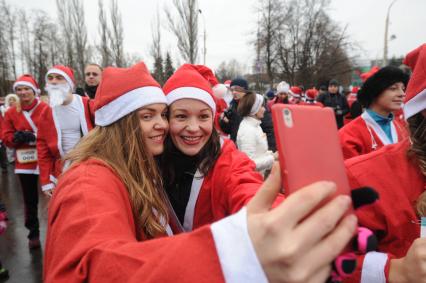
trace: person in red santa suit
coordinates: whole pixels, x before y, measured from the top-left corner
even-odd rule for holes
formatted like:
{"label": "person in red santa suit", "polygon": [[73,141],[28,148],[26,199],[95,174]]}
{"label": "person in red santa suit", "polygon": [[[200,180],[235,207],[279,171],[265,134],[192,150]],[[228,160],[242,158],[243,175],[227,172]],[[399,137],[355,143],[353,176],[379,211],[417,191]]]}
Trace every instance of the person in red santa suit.
{"label": "person in red santa suit", "polygon": [[[69,154],[66,159],[71,164],[60,178],[50,203],[43,278],[45,282],[262,282],[324,282],[330,273],[332,260],[345,246],[355,231],[356,219],[353,215],[343,216],[350,205],[350,198],[341,196],[332,200],[319,210],[312,212],[314,208],[336,190],[335,186],[327,182],[320,182],[304,188],[290,197],[276,208],[270,210],[281,186],[279,166],[275,167],[270,176],[256,196],[248,205],[234,215],[191,232],[175,236],[170,235],[176,230],[166,221],[172,217],[165,197],[162,193],[161,179],[153,157],[163,152],[163,141],[168,129],[166,99],[159,85],[151,76],[144,63],[140,63],[130,68],[106,68],[95,99],[95,127]],[[329,225],[321,225],[325,220]]]}
{"label": "person in red santa suit", "polygon": [[49,101],[50,107],[43,111],[39,133],[37,139],[37,150],[39,158],[40,176],[40,181],[42,190],[46,195],[51,196],[59,175],[61,174],[63,165],[61,159],[78,143],[82,136],[86,135],[93,127],[92,118],[88,97],[82,97],[73,93],[75,86],[75,81],[73,72],[71,68],[62,65],[58,65],[51,68],[46,75],[46,90],[49,96]]}
{"label": "person in red santa suit", "polygon": [[39,133],[42,116],[42,112],[49,106],[35,97],[40,91],[37,83],[31,75],[26,74],[18,78],[12,87],[20,99],[20,103],[8,109],[5,115],[2,132],[3,142],[7,147],[15,149],[15,173],[18,177],[20,181],[25,207],[25,226],[29,231],[28,237],[30,249],[40,248],[39,233],[38,206],[38,180],[39,170],[37,162],[36,137]]}
{"label": "person in red santa suit", "polygon": [[303,90],[302,88],[297,86],[294,86],[290,88],[290,90],[289,95],[290,93],[289,99],[289,103],[292,104],[299,104],[302,100],[303,94]]}
{"label": "person in red santa suit", "polygon": [[215,221],[240,210],[254,195],[263,182],[263,176],[255,171],[256,165],[247,155],[239,151],[231,140],[221,138],[213,125],[216,106],[209,79],[213,74],[211,70],[205,66],[199,65],[184,64],[168,79],[163,88],[169,104],[169,116],[170,132],[165,142],[165,150],[159,160],[164,186],[177,217],[184,230],[189,231],[208,223]]}
{"label": "person in red santa suit", "polygon": [[[165,149],[159,160],[164,187],[170,201],[177,222],[183,231],[191,231],[204,225],[217,221],[238,211],[252,199],[262,184],[262,176],[256,171],[256,164],[245,154],[237,150],[234,143],[230,140],[220,138],[213,126],[213,114],[216,106],[212,94],[211,86],[207,80],[209,76],[205,66],[185,64],[174,73],[165,84],[163,88],[169,104],[169,120],[170,130],[165,142]],[[284,200],[281,195],[274,201],[274,207]],[[259,105],[262,105],[263,98],[259,94],[260,100]]]}
{"label": "person in red santa suit", "polygon": [[407,136],[407,132],[403,123],[398,119],[394,119],[394,112],[400,110],[402,106],[405,93],[405,87],[409,78],[407,74],[397,67],[388,66],[381,69],[369,78],[366,81],[358,93],[357,99],[366,109],[363,114],[339,130],[339,134],[341,142],[344,158],[347,159],[374,151],[386,145],[397,143],[402,140]]}
{"label": "person in red santa suit", "polygon": [[426,217],[426,146],[426,43],[406,56],[404,63],[412,68],[413,72],[407,87],[404,109],[404,113],[408,123],[410,134],[409,138],[385,147],[378,151],[351,159],[346,162],[347,170],[351,186],[356,187],[367,185],[375,188],[380,193],[380,199],[374,207],[367,207],[357,212],[359,223],[375,232],[378,238],[378,252],[368,253],[360,258],[358,270],[349,282],[366,282],[370,283],[393,282],[426,282],[426,235],[420,233],[420,217]]}

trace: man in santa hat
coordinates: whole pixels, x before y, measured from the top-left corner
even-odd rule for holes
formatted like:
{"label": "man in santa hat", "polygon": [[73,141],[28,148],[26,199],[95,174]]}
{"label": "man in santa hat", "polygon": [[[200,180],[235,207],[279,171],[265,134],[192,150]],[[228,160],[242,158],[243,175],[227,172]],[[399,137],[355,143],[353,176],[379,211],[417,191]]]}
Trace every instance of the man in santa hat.
{"label": "man in santa hat", "polygon": [[42,113],[43,117],[37,138],[37,150],[39,159],[40,177],[40,182],[43,190],[47,195],[51,195],[52,191],[55,187],[57,178],[62,171],[62,164],[61,159],[77,144],[81,137],[85,135],[93,128],[92,117],[92,112],[89,105],[89,98],[80,96],[73,93],[75,86],[74,74],[71,68],[61,65],[56,65],[49,70],[46,75],[46,90],[48,94],[50,107]]}

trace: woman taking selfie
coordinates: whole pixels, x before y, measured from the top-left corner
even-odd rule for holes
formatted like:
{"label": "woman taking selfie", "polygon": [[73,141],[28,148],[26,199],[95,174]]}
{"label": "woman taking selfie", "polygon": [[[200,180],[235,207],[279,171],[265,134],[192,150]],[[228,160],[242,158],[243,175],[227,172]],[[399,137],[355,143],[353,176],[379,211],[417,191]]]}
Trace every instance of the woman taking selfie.
{"label": "woman taking selfie", "polygon": [[[89,133],[68,156],[69,167],[60,179],[50,203],[44,272],[44,282],[268,282],[324,282],[330,273],[332,261],[355,233],[356,221],[355,216],[343,216],[350,205],[350,199],[344,196],[336,198],[315,212],[311,213],[316,206],[336,190],[333,184],[321,182],[306,187],[272,210],[271,206],[281,186],[279,167],[273,169],[270,177],[247,206],[234,215],[192,232],[170,237],[163,237],[172,232],[167,223],[169,212],[167,202],[162,194],[161,182],[153,157],[163,152],[163,140],[168,128],[166,117],[166,100],[157,82],[153,80],[144,64],[140,63],[128,69],[107,68],[95,99],[96,128]],[[330,225],[321,225],[325,220]]]}

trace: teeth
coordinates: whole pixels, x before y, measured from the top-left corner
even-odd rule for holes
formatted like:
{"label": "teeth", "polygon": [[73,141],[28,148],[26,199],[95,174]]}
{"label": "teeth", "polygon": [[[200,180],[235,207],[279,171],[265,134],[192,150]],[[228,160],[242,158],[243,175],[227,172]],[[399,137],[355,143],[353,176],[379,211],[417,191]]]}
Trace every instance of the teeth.
{"label": "teeth", "polygon": [[159,135],[159,136],[150,137],[150,139],[152,139],[158,141],[162,139],[163,137],[163,135]]}
{"label": "teeth", "polygon": [[200,137],[191,137],[183,136],[182,138],[186,140],[193,141],[200,139]]}

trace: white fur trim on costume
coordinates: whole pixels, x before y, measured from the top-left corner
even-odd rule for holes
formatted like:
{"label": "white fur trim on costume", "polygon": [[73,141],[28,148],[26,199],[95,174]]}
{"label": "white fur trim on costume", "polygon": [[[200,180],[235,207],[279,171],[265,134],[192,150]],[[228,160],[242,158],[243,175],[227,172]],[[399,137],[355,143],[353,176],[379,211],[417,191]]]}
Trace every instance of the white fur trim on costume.
{"label": "white fur trim on costume", "polygon": [[49,179],[52,183],[56,185],[58,181],[57,178],[52,175],[49,175]]}
{"label": "white fur trim on costume", "polygon": [[181,99],[186,99],[184,98],[199,100],[205,103],[213,110],[213,114],[216,113],[216,104],[211,94],[204,90],[199,88],[193,87],[181,87],[173,90],[169,93],[166,95],[167,99],[168,105],[170,105],[174,102]]}
{"label": "white fur trim on costume", "polygon": [[383,145],[387,145],[397,143],[398,141],[398,136],[395,125],[393,120],[390,124],[391,130],[392,141],[391,142],[387,135],[380,126],[371,116],[367,111],[364,111],[362,115],[361,116],[367,125],[367,127],[371,127],[377,135],[383,144]]}
{"label": "white fur trim on costume", "polygon": [[247,211],[245,207],[237,213],[212,224],[211,229],[221,267],[225,278],[225,282],[230,283],[251,282],[255,282],[259,283],[268,282],[267,278],[258,259],[247,230]]}
{"label": "white fur trim on costume", "polygon": [[403,108],[405,119],[407,119],[422,111],[426,108],[426,89],[425,89],[419,93],[405,104]]}
{"label": "white fur trim on costume", "polygon": [[264,101],[263,96],[259,95],[261,94],[256,94],[256,98],[254,103],[251,109],[250,114],[252,116],[256,115],[256,113],[260,110],[262,106]]}
{"label": "white fur trim on costume", "polygon": [[369,252],[365,256],[361,273],[361,283],[372,283],[370,282],[379,283],[386,283],[385,268],[388,258],[387,253],[373,252]]}
{"label": "white fur trim on costume", "polygon": [[51,190],[55,188],[55,184],[51,183],[41,186],[42,191],[46,191]]}
{"label": "white fur trim on costume", "polygon": [[36,94],[40,94],[40,89],[36,88],[37,87],[29,82],[23,81],[18,81],[13,84],[13,91],[16,92],[16,87],[19,86],[26,86],[32,88],[35,93]]}
{"label": "white fur trim on costume", "polygon": [[75,86],[71,78],[70,78],[68,74],[61,70],[60,69],[52,68],[46,73],[46,77],[45,78],[47,83],[47,79],[48,75],[54,73],[54,74],[58,74],[63,76],[70,86],[73,91]]}
{"label": "white fur trim on costume", "polygon": [[77,99],[79,107],[80,124],[83,135],[83,136],[87,134],[89,130],[88,129],[85,112],[85,109],[82,97],[76,94],[73,94],[75,100],[76,99]]}
{"label": "white fur trim on costume", "polygon": [[60,124],[57,116],[55,112],[55,107],[54,107],[50,110],[52,111],[52,115],[56,131],[57,135],[57,144],[58,150],[60,154],[61,157],[64,157],[64,152],[62,148],[62,138]]}
{"label": "white fur trim on costume", "polygon": [[35,169],[15,169],[14,172],[16,174],[30,174],[39,175],[39,171],[38,167]]}
{"label": "white fur trim on costume", "polygon": [[199,170],[197,170],[194,176],[193,181],[191,187],[190,195],[186,208],[185,212],[184,219],[183,227],[185,231],[192,231],[193,229],[193,223],[195,212],[195,207],[204,179],[202,175]]}
{"label": "white fur trim on costume", "polygon": [[140,108],[151,104],[160,103],[167,104],[167,100],[161,88],[154,86],[147,86],[138,88],[124,94],[105,105],[99,109],[95,111],[95,124],[101,126],[106,126],[111,124],[132,112]]}

